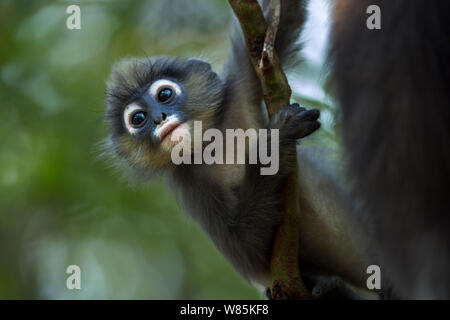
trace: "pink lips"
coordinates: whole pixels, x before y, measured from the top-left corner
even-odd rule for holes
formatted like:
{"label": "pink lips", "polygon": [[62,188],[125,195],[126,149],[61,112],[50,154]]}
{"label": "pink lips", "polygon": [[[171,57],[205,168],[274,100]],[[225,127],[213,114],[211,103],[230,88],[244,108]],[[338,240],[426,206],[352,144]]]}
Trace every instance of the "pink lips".
{"label": "pink lips", "polygon": [[162,141],[179,126],[183,123],[175,120],[172,120],[163,125],[163,126],[161,129],[159,136],[161,140]]}

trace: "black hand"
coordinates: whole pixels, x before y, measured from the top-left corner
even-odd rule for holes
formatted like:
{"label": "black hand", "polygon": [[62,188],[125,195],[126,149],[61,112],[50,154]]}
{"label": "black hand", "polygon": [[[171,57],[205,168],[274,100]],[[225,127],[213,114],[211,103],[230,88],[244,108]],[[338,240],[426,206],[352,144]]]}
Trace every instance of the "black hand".
{"label": "black hand", "polygon": [[300,139],[305,137],[317,130],[320,126],[320,122],[317,121],[320,115],[320,111],[316,109],[307,110],[296,103],[294,103],[283,108],[276,113],[271,119],[270,124],[270,128],[280,130],[280,138]]}

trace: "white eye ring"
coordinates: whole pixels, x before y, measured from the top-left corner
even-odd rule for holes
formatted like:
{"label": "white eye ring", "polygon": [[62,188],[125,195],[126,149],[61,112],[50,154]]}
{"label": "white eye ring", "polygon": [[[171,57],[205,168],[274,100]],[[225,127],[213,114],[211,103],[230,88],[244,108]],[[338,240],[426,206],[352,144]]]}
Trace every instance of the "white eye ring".
{"label": "white eye ring", "polygon": [[158,93],[161,88],[166,88],[166,87],[170,88],[174,90],[175,96],[179,96],[182,92],[180,86],[176,83],[170,80],[166,79],[161,79],[156,81],[150,86],[150,87],[148,91],[151,96],[155,98],[155,100],[158,100],[158,96],[157,98]]}
{"label": "white eye ring", "polygon": [[123,113],[123,118],[126,128],[130,134],[134,135],[137,134],[140,128],[134,128],[130,122],[131,115],[137,111],[144,111],[144,109],[140,106],[135,103],[131,103],[130,105],[127,105]]}

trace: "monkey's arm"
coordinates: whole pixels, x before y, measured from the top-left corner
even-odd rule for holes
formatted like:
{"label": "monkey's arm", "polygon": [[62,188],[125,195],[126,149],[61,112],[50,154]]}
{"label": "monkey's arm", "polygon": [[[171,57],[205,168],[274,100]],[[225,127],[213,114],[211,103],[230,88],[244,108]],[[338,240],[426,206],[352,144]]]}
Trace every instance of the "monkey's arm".
{"label": "monkey's arm", "polygon": [[[308,135],[317,129],[320,125],[317,121],[319,114],[318,110],[306,110],[296,104],[285,107],[272,117],[268,129],[278,129],[279,135],[279,145],[274,146],[279,150],[279,170],[277,174],[271,175],[261,175],[261,164],[246,164],[244,175],[238,184],[228,185],[214,175],[205,173],[206,167],[197,167],[189,166],[179,169],[174,176],[174,182],[178,184],[183,203],[187,210],[210,236],[217,247],[227,258],[241,275],[250,280],[264,285],[268,285],[270,260],[274,233],[281,220],[282,214],[282,198],[280,194],[281,186],[296,156],[294,147],[298,139]],[[269,130],[268,143],[271,147],[271,131]]]}
{"label": "monkey's arm", "polygon": [[[224,67],[222,76],[221,77],[226,84],[227,89],[228,101],[239,101],[239,103],[230,103],[226,105],[224,117],[224,123],[226,127],[228,124],[243,123],[240,127],[265,127],[267,124],[266,108],[262,108],[262,95],[260,82],[256,75],[253,67],[250,61],[249,54],[238,22],[234,21],[231,36],[231,51],[228,59]],[[277,53],[284,70],[298,63],[297,59],[297,55],[300,45],[296,42],[298,38],[306,16],[303,0],[281,0],[280,22],[275,42],[275,50]],[[267,19],[270,0],[262,0],[262,8]]]}
{"label": "monkey's arm", "polygon": [[363,228],[359,225],[359,220],[354,217],[354,200],[351,196],[349,182],[345,179],[343,160],[339,149],[321,145],[320,141],[315,141],[313,145],[305,143],[297,149],[299,168],[300,200],[302,216],[302,221],[300,225],[300,258],[311,263],[316,267],[330,274],[339,276],[356,285],[365,286],[366,272],[367,266],[376,262],[368,259],[368,240]]}
{"label": "monkey's arm", "polygon": [[[268,285],[269,267],[274,229],[279,224],[282,213],[279,190],[294,154],[287,152],[295,141],[280,137],[280,171],[277,175],[269,176],[260,175],[260,165],[246,165],[246,174],[241,184],[234,188],[205,173],[204,168],[189,166],[178,179],[181,189],[176,187],[180,192],[186,209],[210,236],[216,246],[232,264],[239,273],[248,279],[263,285]],[[347,283],[351,284],[359,288],[365,288],[366,270],[368,265],[378,263],[367,258],[366,239],[361,227],[352,219],[349,213],[352,209],[348,191],[341,186],[346,183],[339,174],[341,159],[328,148],[304,145],[298,148],[300,191],[302,218],[300,226],[300,265],[312,291],[322,298],[336,297],[343,298],[364,298],[366,293],[359,297]],[[287,127],[279,117],[274,117],[272,127]],[[302,124],[293,127],[303,128]]]}

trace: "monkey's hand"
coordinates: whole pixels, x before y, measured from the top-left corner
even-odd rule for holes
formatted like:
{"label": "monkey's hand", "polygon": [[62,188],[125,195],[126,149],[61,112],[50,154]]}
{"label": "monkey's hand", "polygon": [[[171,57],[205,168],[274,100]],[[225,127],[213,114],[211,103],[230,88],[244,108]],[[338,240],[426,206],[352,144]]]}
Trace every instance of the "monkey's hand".
{"label": "monkey's hand", "polygon": [[283,108],[271,117],[269,128],[274,129],[279,129],[280,139],[298,139],[306,137],[315,131],[320,127],[320,122],[317,121],[320,115],[320,111],[316,109],[312,109],[308,110],[296,103],[294,103]]}

